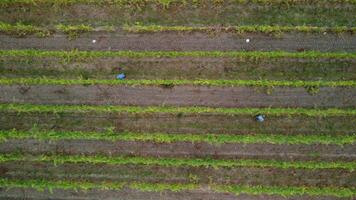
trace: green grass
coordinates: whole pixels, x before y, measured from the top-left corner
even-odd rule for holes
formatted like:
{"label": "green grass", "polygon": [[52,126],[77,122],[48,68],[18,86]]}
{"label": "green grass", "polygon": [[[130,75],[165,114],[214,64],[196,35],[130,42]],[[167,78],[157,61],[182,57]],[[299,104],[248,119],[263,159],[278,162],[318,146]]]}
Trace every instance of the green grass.
{"label": "green grass", "polygon": [[323,161],[282,161],[278,160],[246,159],[225,160],[206,158],[164,158],[160,157],[118,156],[113,156],[97,155],[93,156],[77,155],[42,155],[32,156],[17,154],[0,154],[0,162],[21,161],[49,162],[53,162],[56,166],[57,164],[72,163],[104,164],[115,165],[123,165],[127,164],[144,165],[154,165],[168,167],[182,167],[186,166],[191,167],[209,167],[217,169],[222,168],[248,167],[265,168],[295,169],[307,169],[311,170],[326,169],[342,169],[352,171],[354,171],[356,167],[356,162],[336,161],[329,162]]}
{"label": "green grass", "polygon": [[206,186],[197,184],[187,183],[160,183],[138,182],[126,183],[128,182],[100,182],[96,183],[84,181],[70,181],[60,180],[56,181],[46,180],[19,180],[0,178],[0,187],[7,188],[32,188],[40,191],[57,189],[87,190],[93,189],[106,190],[122,190],[123,188],[127,188],[145,192],[162,192],[164,191],[179,192],[210,189],[215,192],[230,193],[237,195],[243,194],[252,195],[274,195],[286,197],[301,196],[305,195],[314,196],[331,196],[343,198],[351,198],[355,196],[356,190],[355,188],[325,187],[313,187],[273,186],[266,186],[258,185],[260,186],[238,185],[221,185],[211,184]]}
{"label": "green grass", "polygon": [[0,32],[11,35],[24,36],[28,35],[32,35],[34,34],[40,37],[45,37],[49,36],[57,31],[67,34],[70,39],[73,39],[77,37],[82,33],[94,31],[94,28],[88,25],[81,24],[79,25],[69,25],[59,24],[54,27],[56,28],[50,28],[40,27],[32,25],[28,25],[20,23],[13,24],[3,23],[5,22],[0,22]]}
{"label": "green grass", "polygon": [[204,113],[234,115],[255,115],[263,112],[266,115],[276,116],[291,115],[301,115],[313,117],[332,116],[356,116],[356,109],[339,109],[335,108],[321,109],[293,108],[215,108],[195,106],[196,107],[184,107],[162,106],[149,106],[145,107],[135,106],[122,106],[100,105],[95,106],[89,105],[47,105],[25,104],[4,104],[0,104],[0,111],[5,112],[32,113],[30,112],[49,113],[58,113],[71,112],[86,113],[90,112],[131,113],[135,114],[154,113],[186,114],[199,114]]}
{"label": "green grass", "polygon": [[100,132],[61,131],[49,131],[33,129],[29,131],[20,131],[15,129],[10,131],[0,130],[0,141],[4,141],[10,139],[26,139],[51,140],[66,140],[77,139],[94,140],[123,141],[140,141],[144,142],[149,141],[161,143],[184,142],[204,142],[218,145],[228,143],[257,144],[303,144],[308,145],[312,144],[337,145],[341,145],[354,144],[356,141],[356,134],[352,135],[332,135],[334,136],[326,135],[283,135],[261,134],[237,135],[215,134],[179,134],[157,133],[138,133],[126,132],[116,133],[112,131]]}
{"label": "green grass", "polygon": [[[219,27],[213,27],[205,26],[201,27],[197,26],[171,26],[149,25],[146,26],[142,25],[135,25],[131,26],[127,25],[123,25],[123,30],[129,32],[139,33],[162,32],[170,31],[179,32],[205,32],[209,33],[214,32],[216,33],[221,32],[233,32],[241,34],[244,33],[263,33],[268,34],[272,33],[275,34],[291,32],[314,33],[322,33],[326,32],[331,33],[341,33],[345,32],[354,33],[356,32],[356,27],[337,26],[333,27],[302,26],[284,26],[256,25],[235,26]],[[92,32],[97,30],[91,26],[82,24],[76,25],[69,25],[59,24],[52,28],[41,27],[32,25],[26,25],[21,23],[11,24],[0,22],[0,32],[5,33],[10,35],[14,35],[23,36],[35,34],[41,37],[49,36],[57,31],[67,34],[70,39],[76,38],[81,34],[87,32]],[[106,26],[111,28],[105,28],[101,30],[110,32],[116,29],[115,27],[111,26]]]}
{"label": "green grass", "polygon": [[131,26],[126,25],[122,29],[128,32],[140,33],[161,32],[209,32],[207,33],[214,32],[233,32],[241,34],[244,33],[263,33],[267,34],[274,33],[274,34],[279,33],[295,32],[310,33],[340,33],[345,32],[356,33],[356,27],[348,27],[344,26],[334,27],[327,27],[305,26],[279,26],[259,25],[239,26],[217,27],[210,27],[188,26],[171,26],[149,25],[145,26],[141,25],[137,25]]}
{"label": "green grass", "polygon": [[70,51],[54,51],[36,50],[32,49],[30,50],[0,50],[0,57],[35,57],[44,58],[51,57],[60,58],[66,60],[84,60],[92,58],[109,58],[116,57],[135,58],[154,57],[159,58],[163,57],[167,58],[190,57],[231,57],[249,59],[263,59],[286,58],[315,59],[356,59],[356,53],[344,52],[324,52],[312,51],[296,52],[274,51],[80,51],[76,50]]}
{"label": "green grass", "polygon": [[308,88],[313,87],[356,87],[356,81],[300,81],[302,80],[290,81],[266,80],[129,80],[103,79],[52,79],[44,77],[39,78],[0,78],[0,85],[15,85],[19,84],[24,85],[95,85],[99,84],[110,85],[118,85],[141,86],[155,86],[170,87],[184,85],[213,86],[222,87],[226,86],[228,87],[237,86],[260,87],[304,87]]}
{"label": "green grass", "polygon": [[3,33],[11,35],[16,35],[20,37],[24,36],[29,35],[35,34],[40,37],[44,37],[48,36],[52,34],[52,31],[47,29],[31,25],[26,25],[21,23],[17,23],[14,25],[9,24],[1,22],[0,23],[0,33]]}

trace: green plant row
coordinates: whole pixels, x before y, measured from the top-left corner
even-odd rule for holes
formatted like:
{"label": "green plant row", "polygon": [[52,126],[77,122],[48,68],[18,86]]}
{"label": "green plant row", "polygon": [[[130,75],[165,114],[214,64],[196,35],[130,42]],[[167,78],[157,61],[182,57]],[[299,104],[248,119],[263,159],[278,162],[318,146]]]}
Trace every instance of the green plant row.
{"label": "green plant row", "polygon": [[252,195],[275,195],[287,197],[300,196],[306,195],[313,196],[333,196],[338,197],[351,198],[355,196],[356,190],[355,188],[325,187],[317,188],[319,187],[307,187],[285,186],[266,186],[258,185],[260,186],[242,185],[223,185],[209,184],[208,186],[190,183],[181,184],[183,183],[160,183],[138,182],[126,183],[128,182],[108,182],[108,181],[96,183],[87,181],[72,181],[60,180],[56,181],[46,180],[19,180],[0,178],[0,187],[13,188],[32,188],[40,191],[49,190],[51,193],[54,189],[77,190],[84,190],[84,191],[92,189],[107,190],[120,190],[127,188],[145,192],[160,192],[167,191],[176,192],[193,191],[206,190],[206,188],[214,192],[229,193],[237,195],[243,194]]}
{"label": "green plant row", "polygon": [[4,103],[0,105],[0,112],[10,112],[27,113],[31,112],[48,113],[76,112],[81,113],[96,112],[133,113],[137,114],[142,113],[157,113],[180,114],[199,114],[204,113],[234,115],[255,115],[261,113],[272,116],[295,115],[300,115],[313,117],[332,116],[356,116],[356,109],[340,109],[336,108],[320,109],[296,108],[219,108],[201,107],[197,106],[193,107],[184,107],[162,106],[148,106],[144,107],[136,106],[129,106],[93,105],[57,105],[23,104],[11,104]]}
{"label": "green plant row", "polygon": [[206,86],[228,87],[237,86],[260,87],[328,87],[356,87],[356,81],[351,80],[347,81],[304,81],[300,80],[292,81],[264,80],[148,80],[144,79],[138,80],[129,80],[103,79],[55,79],[42,77],[40,78],[0,78],[0,85],[15,85],[19,84],[24,85],[95,85],[99,84],[108,85],[118,85],[141,86],[157,86],[170,87],[183,85]]}
{"label": "green plant row", "polygon": [[0,32],[12,35],[16,35],[21,36],[36,34],[38,37],[46,37],[52,34],[57,31],[64,32],[62,33],[68,34],[69,38],[74,38],[78,36],[82,33],[87,32],[94,31],[94,28],[88,25],[80,24],[82,25],[68,25],[60,24],[54,27],[55,28],[50,28],[40,27],[32,25],[27,25],[22,23],[10,24],[2,22],[0,22]]}
{"label": "green plant row", "polygon": [[80,51],[76,50],[70,51],[53,51],[37,50],[31,49],[33,50],[0,50],[0,57],[37,57],[41,58],[52,57],[61,58],[67,60],[83,60],[92,58],[121,57],[135,58],[154,57],[176,58],[179,57],[231,57],[251,59],[261,59],[284,58],[319,59],[356,59],[356,53],[344,52],[322,52],[314,51],[296,52],[274,51]]}
{"label": "green plant row", "polygon": [[356,27],[348,27],[344,26],[336,27],[326,27],[304,26],[281,26],[259,25],[238,26],[218,27],[208,27],[186,26],[172,26],[150,25],[145,26],[139,25],[129,26],[127,25],[123,27],[123,31],[138,33],[161,32],[221,32],[226,32],[247,33],[267,33],[265,34],[274,33],[296,32],[311,33],[340,33],[345,32],[356,33]]}
{"label": "green plant row", "polygon": [[42,155],[32,156],[17,154],[0,154],[0,162],[21,161],[49,162],[53,162],[55,165],[67,163],[79,163],[98,164],[121,165],[129,164],[140,165],[154,165],[166,167],[180,167],[184,166],[195,167],[209,167],[217,169],[222,168],[248,167],[267,168],[294,169],[308,169],[312,170],[325,169],[342,169],[352,171],[354,171],[356,167],[356,162],[336,161],[329,162],[323,161],[282,161],[278,160],[246,159],[234,159],[226,160],[206,158],[172,158],[154,157],[124,156],[113,156],[97,155],[93,156],[77,155]]}
{"label": "green plant row", "polygon": [[92,132],[70,131],[49,131],[32,129],[28,131],[20,131],[15,129],[10,131],[4,130],[0,130],[0,141],[4,141],[10,139],[26,139],[49,140],[61,140],[74,139],[97,140],[120,141],[140,141],[144,142],[149,141],[161,143],[184,142],[204,142],[217,145],[221,144],[230,143],[255,144],[304,144],[308,145],[313,144],[318,144],[331,145],[329,144],[339,145],[354,144],[356,141],[356,134],[352,135],[338,135],[334,136],[326,135],[279,135],[265,134],[237,135],[215,134],[179,134],[157,133],[138,133],[126,132],[116,133],[111,130],[104,132]]}
{"label": "green plant row", "polygon": [[202,3],[207,3],[221,4],[225,2],[236,4],[248,4],[252,3],[259,4],[276,5],[285,4],[290,5],[295,4],[330,3],[346,3],[355,4],[356,2],[355,0],[316,0],[318,1],[312,0],[207,0],[160,0],[134,0],[136,1],[128,0],[103,0],[99,1],[95,0],[0,0],[0,6],[6,7],[8,6],[21,4],[30,5],[37,6],[35,5],[47,4],[61,6],[76,4],[81,4],[104,5],[113,5],[121,7],[132,6],[143,6],[149,3],[160,5],[166,8],[173,4],[183,5],[187,6],[190,5],[194,6],[198,6]]}
{"label": "green plant row", "polygon": [[[126,25],[123,27],[123,31],[139,33],[146,32],[163,32],[168,31],[189,32],[193,31],[198,32],[227,32],[246,33],[244,32],[253,33],[267,33],[265,34],[274,33],[294,32],[313,33],[323,33],[327,32],[332,33],[341,33],[345,32],[356,33],[356,27],[348,27],[344,26],[328,27],[302,26],[281,26],[257,25],[239,26],[217,27],[172,26],[148,25],[149,26],[138,25],[130,26]],[[82,24],[78,25],[67,25],[61,24],[57,25],[53,28],[48,28],[31,25],[22,24],[22,23],[11,24],[0,22],[0,32],[6,33],[6,34],[22,36],[35,34],[40,37],[45,37],[50,35],[58,31],[67,34],[70,38],[74,38],[78,36],[82,33],[88,32],[92,32],[96,30],[94,27],[87,25]],[[106,26],[99,30],[106,31],[114,31],[116,27],[110,26]]]}

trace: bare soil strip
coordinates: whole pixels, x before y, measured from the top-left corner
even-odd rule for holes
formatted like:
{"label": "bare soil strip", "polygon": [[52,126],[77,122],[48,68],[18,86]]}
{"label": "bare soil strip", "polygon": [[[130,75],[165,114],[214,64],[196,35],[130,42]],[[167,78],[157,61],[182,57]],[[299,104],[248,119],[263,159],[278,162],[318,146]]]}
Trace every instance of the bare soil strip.
{"label": "bare soil strip", "polygon": [[25,152],[33,154],[70,154],[72,155],[77,154],[96,155],[94,154],[115,155],[127,155],[173,157],[189,157],[194,158],[205,157],[209,157],[217,159],[236,159],[240,158],[259,159],[300,160],[317,160],[334,161],[339,160],[350,161],[355,160],[356,156],[355,145],[346,145],[342,146],[334,145],[284,145],[262,144],[235,144],[213,145],[205,143],[189,143],[185,142],[165,143],[139,142],[123,142],[125,141],[114,142],[90,140],[71,140],[49,141],[42,141],[28,139],[24,140],[8,140],[0,144],[0,153]]}
{"label": "bare soil strip", "polygon": [[0,93],[5,94],[0,97],[0,102],[5,103],[23,103],[48,104],[88,104],[97,105],[102,104],[109,105],[136,105],[140,106],[159,105],[182,106],[199,106],[222,107],[317,107],[321,108],[332,107],[348,108],[346,107],[356,107],[356,103],[354,99],[356,92],[355,88],[342,88],[338,87],[332,88],[322,88],[315,94],[308,93],[305,88],[295,88],[279,87],[273,88],[270,95],[268,89],[262,89],[250,87],[220,87],[190,86],[178,86],[172,87],[163,85],[162,87],[142,86],[118,86],[98,85],[80,86],[82,85],[64,86],[48,86],[44,85],[34,86],[26,86],[14,85],[8,86],[4,85],[0,87]]}
{"label": "bare soil strip", "polygon": [[96,58],[76,59],[68,61],[58,58],[42,58],[14,56],[15,57],[3,56],[0,60],[0,77],[35,77],[68,78],[68,79],[81,77],[95,79],[112,79],[119,73],[123,72],[131,79],[237,79],[254,80],[258,79],[279,80],[356,80],[356,61],[352,59],[331,59],[315,58],[311,59],[293,58],[284,58],[252,59],[222,57],[218,58],[208,57],[193,57],[161,58],[157,57],[137,58],[114,57],[110,58]]}
{"label": "bare soil strip", "polygon": [[86,163],[80,163],[74,164],[68,163],[55,165],[47,162],[9,162],[0,164],[1,178],[18,179],[29,179],[74,180],[78,179],[92,181],[130,181],[181,183],[198,182],[202,184],[208,184],[212,182],[219,184],[230,184],[284,186],[298,186],[321,187],[356,187],[356,181],[354,180],[356,173],[339,169],[322,169],[314,170],[292,169],[256,168],[221,168],[217,169],[202,167],[170,167],[142,165],[113,165],[99,164],[95,165]]}
{"label": "bare soil strip", "polygon": [[[242,194],[237,196],[229,193],[216,193],[207,188],[203,190],[194,191],[174,192],[165,191],[163,192],[145,192],[128,189],[124,189],[120,191],[106,190],[98,190],[78,191],[70,190],[54,189],[53,192],[45,191],[39,191],[32,189],[19,189],[15,188],[11,189],[2,188],[1,190],[7,192],[0,192],[0,199],[9,200],[23,200],[23,198],[30,200],[46,200],[50,199],[63,200],[71,199],[75,198],[83,200],[102,199],[108,200],[111,199],[121,199],[150,200],[164,199],[165,200],[199,200],[203,199],[212,200],[285,200],[285,197],[263,195],[255,196]],[[307,196],[302,196],[300,197],[289,197],[288,200],[345,200],[350,198],[343,198],[324,196],[313,197]]]}
{"label": "bare soil strip", "polygon": [[160,113],[154,114],[138,114],[116,113],[77,113],[73,112],[69,113],[29,113],[3,112],[0,115],[0,128],[4,130],[10,130],[15,128],[19,130],[27,130],[32,129],[35,125],[40,129],[68,130],[85,131],[105,131],[105,129],[112,128],[117,132],[123,131],[142,132],[185,133],[208,134],[251,134],[255,133],[278,134],[292,135],[299,134],[308,134],[349,135],[353,134],[356,127],[356,119],[352,116],[341,116],[337,117],[327,116],[314,117],[298,116],[266,116],[266,120],[263,124],[255,121],[254,116],[244,115],[238,115],[234,116],[217,114],[164,114]]}
{"label": "bare soil strip", "polygon": [[[356,38],[350,34],[315,34],[289,33],[285,34],[281,37],[275,37],[262,34],[248,34],[241,36],[231,33],[221,33],[212,36],[204,33],[168,33],[164,32],[160,33],[145,34],[125,33],[121,32],[107,33],[98,32],[83,34],[78,39],[70,40],[65,34],[59,34],[46,38],[40,38],[33,36],[22,38],[18,38],[5,35],[0,35],[0,49],[32,49],[55,50],[69,50],[73,49],[86,50],[117,50],[150,51],[154,50],[177,51],[191,51],[200,50],[204,51],[219,50],[224,51],[235,50],[257,51],[255,50],[268,51],[280,50],[291,51],[296,51],[315,50],[324,52],[339,51],[353,52],[356,51]],[[98,41],[95,43],[91,42],[94,40]]]}

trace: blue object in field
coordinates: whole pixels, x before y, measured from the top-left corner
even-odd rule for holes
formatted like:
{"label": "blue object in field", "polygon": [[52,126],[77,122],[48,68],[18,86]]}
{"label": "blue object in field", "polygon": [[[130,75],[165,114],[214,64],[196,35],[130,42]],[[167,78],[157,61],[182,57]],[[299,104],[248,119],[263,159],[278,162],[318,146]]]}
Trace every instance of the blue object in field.
{"label": "blue object in field", "polygon": [[121,73],[117,75],[116,78],[120,80],[124,80],[126,77],[127,76],[123,73]]}
{"label": "blue object in field", "polygon": [[255,120],[259,122],[263,122],[265,120],[265,116],[261,114],[259,114],[255,116]]}

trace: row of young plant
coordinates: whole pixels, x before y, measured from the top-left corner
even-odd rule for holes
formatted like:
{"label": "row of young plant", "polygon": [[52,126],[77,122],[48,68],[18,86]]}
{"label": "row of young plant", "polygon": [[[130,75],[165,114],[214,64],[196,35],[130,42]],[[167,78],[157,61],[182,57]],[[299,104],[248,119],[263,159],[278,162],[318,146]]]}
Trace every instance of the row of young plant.
{"label": "row of young plant", "polygon": [[[258,25],[229,26],[223,27],[216,27],[206,26],[202,27],[196,26],[172,26],[150,25],[145,26],[143,25],[125,25],[122,30],[128,32],[140,33],[161,32],[201,32],[206,33],[217,32],[231,32],[240,34],[247,33],[251,33],[278,34],[291,32],[312,33],[356,33],[356,27],[339,26],[331,27],[304,26],[300,26]],[[84,24],[74,25],[69,25],[59,24],[53,27],[43,27],[21,23],[11,24],[0,22],[0,33],[5,33],[5,34],[21,36],[31,35],[35,35],[39,37],[47,37],[57,32],[61,32],[68,34],[69,38],[73,39],[86,32],[102,31],[109,32],[122,29],[121,28],[110,25],[95,28],[92,26]]]}
{"label": "row of young plant", "polygon": [[344,169],[353,172],[356,167],[356,162],[352,161],[285,161],[269,159],[270,160],[256,159],[223,159],[201,158],[184,158],[152,157],[144,156],[146,157],[134,156],[118,156],[96,155],[91,156],[81,155],[65,155],[61,154],[43,155],[29,155],[15,153],[11,154],[0,154],[0,163],[15,161],[47,162],[53,162],[55,165],[67,163],[78,163],[97,164],[120,165],[130,164],[139,165],[154,165],[166,167],[182,167],[186,166],[191,167],[201,167],[205,168],[208,167],[216,169],[223,168],[249,167],[264,168],[294,169],[308,169],[312,170],[325,169]]}
{"label": "row of young plant", "polygon": [[202,190],[206,191],[206,188],[213,192],[229,193],[237,195],[243,194],[254,195],[274,195],[286,197],[302,196],[306,195],[313,196],[329,196],[351,198],[355,196],[356,192],[356,188],[323,187],[307,187],[285,186],[266,186],[236,185],[224,185],[210,184],[206,186],[192,183],[183,184],[175,183],[160,183],[138,182],[109,182],[107,181],[98,183],[86,181],[73,181],[59,180],[55,181],[47,180],[19,180],[0,178],[0,187],[9,189],[14,188],[33,188],[39,191],[49,190],[51,192],[56,189],[75,190],[84,190],[84,191],[93,189],[104,190],[114,190],[119,191],[125,189],[131,189],[146,192],[160,192],[169,191],[173,192],[196,191]]}
{"label": "row of young plant", "polygon": [[228,87],[237,86],[260,87],[306,87],[308,90],[308,87],[356,87],[356,81],[351,80],[345,81],[313,81],[291,80],[289,81],[285,80],[281,81],[277,80],[212,80],[210,79],[202,80],[143,80],[145,79],[137,80],[132,79],[130,80],[120,81],[113,79],[57,79],[42,77],[38,78],[0,78],[0,85],[68,85],[95,85],[99,84],[106,85],[118,85],[141,86],[161,86],[170,87],[183,85],[206,86]]}
{"label": "row of young plant", "polygon": [[261,59],[295,58],[296,59],[356,59],[356,53],[348,52],[330,52],[308,51],[298,52],[276,51],[81,51],[77,50],[67,51],[52,51],[29,49],[24,50],[0,50],[0,58],[14,57],[35,58],[60,58],[66,60],[84,60],[92,58],[112,58],[116,57],[131,58],[143,58],[147,57],[162,58],[196,57],[205,57],[203,58],[215,57],[222,58],[227,57],[231,58],[252,59],[256,60]]}
{"label": "row of young plant", "polygon": [[310,145],[314,144],[333,145],[353,145],[356,141],[356,134],[348,135],[314,135],[316,134],[308,135],[292,135],[254,134],[238,135],[216,134],[184,134],[162,133],[135,133],[126,131],[118,133],[115,132],[111,129],[104,132],[92,132],[70,131],[60,131],[32,129],[28,131],[25,131],[13,129],[14,130],[0,130],[0,141],[5,141],[11,139],[26,139],[49,140],[96,140],[119,141],[132,141],[165,143],[180,142],[203,143],[207,143],[217,145],[230,143],[249,144],[290,144],[288,145],[299,144]]}
{"label": "row of young plant", "polygon": [[246,115],[251,116],[261,113],[271,116],[306,116],[313,117],[352,116],[356,116],[356,109],[350,108],[341,109],[337,108],[316,109],[310,108],[216,108],[196,106],[192,107],[157,106],[147,106],[143,107],[137,106],[125,106],[103,105],[55,105],[33,104],[24,104],[4,103],[0,103],[0,112],[32,113],[66,113],[70,112],[85,113],[93,112],[104,113],[135,113],[139,114],[152,113],[162,113],[182,115],[185,114],[199,114],[204,113],[230,115]]}

